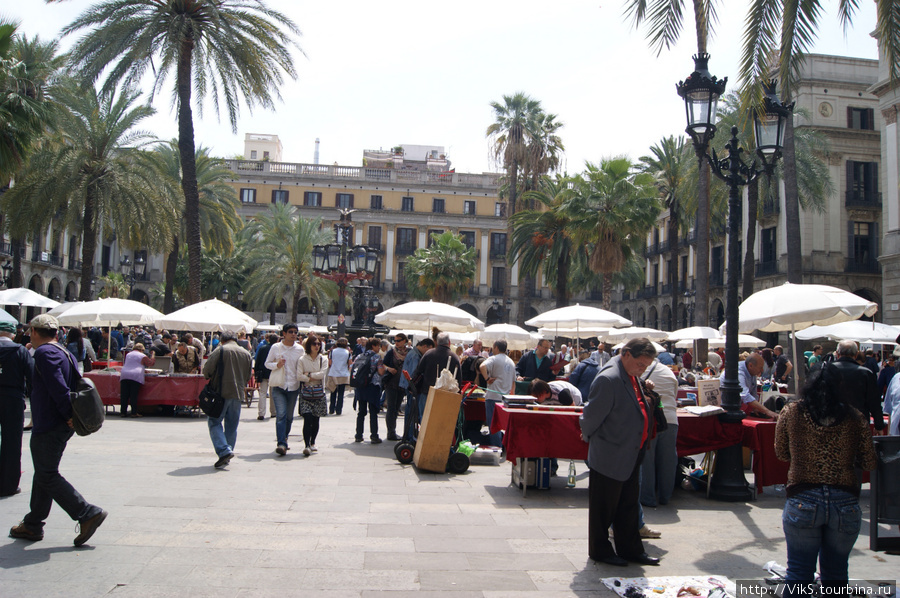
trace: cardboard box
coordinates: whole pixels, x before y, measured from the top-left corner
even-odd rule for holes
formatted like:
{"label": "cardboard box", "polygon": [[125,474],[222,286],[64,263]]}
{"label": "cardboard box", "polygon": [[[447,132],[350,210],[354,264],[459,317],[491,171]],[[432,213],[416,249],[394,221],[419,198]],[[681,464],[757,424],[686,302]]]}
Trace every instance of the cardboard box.
{"label": "cardboard box", "polygon": [[429,392],[416,444],[413,461],[418,469],[439,473],[445,473],[448,460],[459,415],[462,398],[460,394],[436,389],[432,387]]}
{"label": "cardboard box", "polygon": [[529,458],[527,459],[518,459],[512,468],[512,475],[511,473],[512,484],[521,489],[524,487],[542,489],[550,489],[551,465],[549,458]]}

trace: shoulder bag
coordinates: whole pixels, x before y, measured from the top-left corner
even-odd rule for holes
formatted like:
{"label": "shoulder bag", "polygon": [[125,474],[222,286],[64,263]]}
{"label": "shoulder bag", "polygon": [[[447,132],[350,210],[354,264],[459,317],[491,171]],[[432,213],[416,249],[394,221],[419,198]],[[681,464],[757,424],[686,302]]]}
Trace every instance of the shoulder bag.
{"label": "shoulder bag", "polygon": [[[92,380],[82,377],[72,356],[67,349],[62,349],[65,353],[76,378],[74,390],[70,384],[69,392],[72,409],[72,423],[74,431],[80,436],[87,436],[99,430],[105,420],[105,412],[102,400]],[[37,370],[42,377],[41,371]]]}
{"label": "shoulder bag", "polygon": [[[325,400],[325,394],[323,386],[323,381],[319,380],[315,386],[312,382],[302,384],[300,394],[301,398],[307,401]],[[318,365],[320,369],[322,365],[321,360],[323,356],[319,355]]]}
{"label": "shoulder bag", "polygon": [[276,368],[275,370],[270,370],[269,379],[269,387],[275,387],[284,388],[286,384],[286,380],[285,365],[280,368]]}
{"label": "shoulder bag", "polygon": [[209,418],[216,418],[220,417],[224,409],[225,399],[221,393],[221,389],[223,374],[223,370],[222,363],[224,356],[220,354],[218,363],[216,368],[217,374],[216,387],[213,386],[212,378],[201,391],[199,397],[199,407]]}
{"label": "shoulder bag", "polygon": [[653,416],[655,423],[656,433],[664,432],[668,427],[663,408],[660,395],[654,390],[648,389],[644,383],[659,363],[655,363],[645,377],[640,379],[642,391],[653,406]]}

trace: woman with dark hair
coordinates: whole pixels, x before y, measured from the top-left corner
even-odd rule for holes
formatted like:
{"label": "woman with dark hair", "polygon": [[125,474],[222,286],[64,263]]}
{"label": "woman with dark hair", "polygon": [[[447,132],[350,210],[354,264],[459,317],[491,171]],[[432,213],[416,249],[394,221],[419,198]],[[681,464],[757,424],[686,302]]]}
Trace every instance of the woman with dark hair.
{"label": "woman with dark hair", "polygon": [[349,342],[347,338],[341,337],[336,341],[336,346],[332,348],[329,357],[329,364],[330,366],[328,374],[329,382],[329,387],[333,387],[330,396],[329,414],[341,415],[343,406],[345,388],[349,382],[351,352],[349,348]]}
{"label": "woman with dark hair", "polygon": [[66,348],[73,357],[77,365],[77,368],[80,374],[84,374],[84,362],[87,356],[87,352],[81,329],[76,326],[69,329],[65,340],[66,344]]}
{"label": "woman with dark hair", "polygon": [[315,443],[319,428],[320,418],[328,413],[323,384],[329,366],[327,357],[321,354],[321,343],[315,334],[310,334],[304,344],[305,354],[300,358],[297,369],[297,378],[302,384],[300,394],[299,411],[304,420],[303,433],[305,447],[302,453],[306,456],[318,451]]}
{"label": "woman with dark hair", "polygon": [[783,519],[787,551],[787,572],[784,596],[803,595],[813,585],[817,561],[822,585],[835,587],[846,586],[848,582],[848,558],[860,532],[861,510],[859,504],[860,484],[855,467],[870,470],[874,468],[876,459],[869,423],[858,410],[842,401],[838,390],[841,383],[841,373],[832,365],[827,366],[812,372],[798,402],[788,404],[780,413],[776,429],[775,449],[778,459],[790,462]]}
{"label": "woman with dark hair", "polygon": [[773,350],[765,347],[761,352],[762,358],[763,356],[764,366],[759,378],[770,379],[774,376],[775,370],[775,359]]}

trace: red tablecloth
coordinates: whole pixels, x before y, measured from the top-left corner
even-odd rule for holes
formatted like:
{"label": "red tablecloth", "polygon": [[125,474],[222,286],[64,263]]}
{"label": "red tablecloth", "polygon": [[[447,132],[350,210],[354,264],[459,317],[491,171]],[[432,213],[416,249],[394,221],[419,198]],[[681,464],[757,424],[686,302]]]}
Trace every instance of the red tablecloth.
{"label": "red tablecloth", "polygon": [[491,434],[505,429],[504,441],[507,460],[513,462],[518,458],[543,458],[554,457],[564,459],[576,459],[583,460],[587,458],[588,444],[582,441],[579,420],[579,413],[566,412],[532,411],[521,409],[509,409],[498,403],[495,408],[491,426]]}
{"label": "red tablecloth", "polygon": [[485,411],[485,402],[483,398],[467,398],[463,403],[464,415],[466,421],[474,421],[483,422],[486,420]]}
{"label": "red tablecloth", "polygon": [[776,484],[786,484],[787,478],[789,463],[778,459],[775,454],[775,436],[776,422],[771,420],[763,420],[751,418],[742,419],[743,436],[743,446],[750,448],[753,452],[752,467],[756,482],[756,487],[760,488]]}
{"label": "red tablecloth", "polygon": [[743,431],[741,425],[736,423],[724,424],[715,416],[700,417],[692,414],[678,411],[678,434],[676,448],[679,457],[688,456],[711,451],[741,443],[743,436]]}
{"label": "red tablecloth", "polygon": [[[197,406],[199,393],[206,384],[206,380],[200,374],[174,377],[164,376],[147,376],[138,397],[138,405],[162,405]],[[104,405],[120,405],[120,377],[118,373],[89,372],[84,375],[95,383]]]}

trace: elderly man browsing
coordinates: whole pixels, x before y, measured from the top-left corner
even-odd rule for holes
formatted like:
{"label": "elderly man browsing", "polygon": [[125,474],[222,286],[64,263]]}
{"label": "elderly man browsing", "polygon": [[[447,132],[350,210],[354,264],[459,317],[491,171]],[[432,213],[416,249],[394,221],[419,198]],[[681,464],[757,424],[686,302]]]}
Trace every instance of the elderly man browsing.
{"label": "elderly man browsing", "polygon": [[[745,360],[738,363],[738,378],[741,388],[741,392],[742,410],[749,414],[757,413],[765,417],[777,419],[778,414],[768,409],[759,402],[757,388],[757,377],[762,372],[764,365],[764,361],[761,355],[754,353]],[[724,382],[725,372],[720,375],[720,382]]]}

